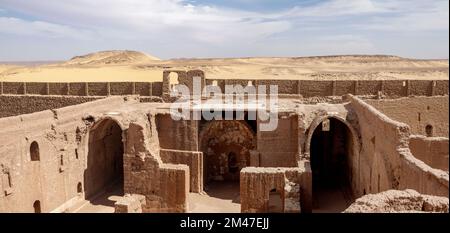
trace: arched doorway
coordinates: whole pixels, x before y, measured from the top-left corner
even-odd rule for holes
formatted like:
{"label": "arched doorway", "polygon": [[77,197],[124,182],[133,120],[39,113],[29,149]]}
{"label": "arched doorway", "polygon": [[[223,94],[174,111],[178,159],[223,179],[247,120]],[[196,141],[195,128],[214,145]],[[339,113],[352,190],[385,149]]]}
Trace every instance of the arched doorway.
{"label": "arched doorway", "polygon": [[204,185],[204,190],[207,194],[208,198],[199,197],[191,206],[204,206],[203,211],[210,212],[240,212],[240,172],[242,168],[250,165],[250,151],[256,148],[256,135],[252,128],[251,124],[244,120],[215,120],[202,123],[199,137],[200,147],[203,154],[203,165],[204,171],[203,175]]}
{"label": "arched doorway", "polygon": [[209,122],[204,126],[200,136],[200,141],[201,149],[204,155],[204,180],[205,184],[214,181],[239,181],[239,171],[250,164],[250,150],[255,149],[255,134],[249,124],[244,121],[234,120],[219,120]]}
{"label": "arched doorway", "polygon": [[321,119],[311,126],[310,130],[309,153],[311,165],[312,175],[313,212],[340,212],[346,209],[354,200],[351,189],[353,176],[352,171],[352,161],[354,154],[354,142],[352,130],[343,120],[333,117],[328,117]]}
{"label": "arched doorway", "polygon": [[87,161],[87,167],[84,176],[84,190],[86,199],[91,200],[91,201],[102,194],[109,193],[113,193],[116,195],[123,195],[123,157],[124,149],[122,139],[122,129],[113,119],[105,119],[96,123],[91,129],[89,133],[89,137]]}

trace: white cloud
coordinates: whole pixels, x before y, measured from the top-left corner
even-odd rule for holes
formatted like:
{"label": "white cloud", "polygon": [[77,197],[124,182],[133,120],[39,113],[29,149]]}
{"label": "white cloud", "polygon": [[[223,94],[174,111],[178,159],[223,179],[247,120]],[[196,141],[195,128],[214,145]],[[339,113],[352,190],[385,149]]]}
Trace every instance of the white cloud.
{"label": "white cloud", "polygon": [[[431,31],[448,32],[448,0],[429,1],[425,0],[329,0],[310,5],[303,5],[284,10],[261,12],[203,5],[198,5],[196,1],[178,0],[64,0],[0,0],[1,9],[29,16],[29,18],[0,17],[0,34],[14,34],[20,36],[33,36],[92,41],[92,47],[97,44],[125,47],[146,50],[150,53],[154,51],[181,56],[219,56],[233,53],[250,56],[257,54],[277,55],[292,54],[290,47],[297,47],[300,42],[303,46],[312,48],[307,51],[323,53],[328,50],[352,53],[351,51],[376,52],[377,40],[368,33],[376,32],[377,36],[393,32],[406,32],[421,35]],[[391,44],[400,43],[395,37],[386,37],[384,41],[391,40]],[[278,53],[272,48],[280,48]],[[249,50],[251,54],[242,54]]]}
{"label": "white cloud", "polygon": [[89,32],[76,29],[67,26],[55,24],[39,21],[26,21],[21,19],[9,17],[0,17],[0,30],[2,33],[38,37],[61,38],[87,39],[91,36]]}

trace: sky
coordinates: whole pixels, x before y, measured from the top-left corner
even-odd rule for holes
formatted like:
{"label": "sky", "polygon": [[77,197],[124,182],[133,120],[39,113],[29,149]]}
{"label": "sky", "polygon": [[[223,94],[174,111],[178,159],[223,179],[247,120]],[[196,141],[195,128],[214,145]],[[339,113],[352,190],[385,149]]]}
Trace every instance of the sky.
{"label": "sky", "polygon": [[449,59],[449,0],[268,0],[95,0],[0,0],[0,61],[67,60],[74,56],[102,50],[137,50],[164,59],[174,58],[251,57],[259,56],[270,57],[291,57],[348,54],[380,54],[395,55],[411,58],[430,58]]}

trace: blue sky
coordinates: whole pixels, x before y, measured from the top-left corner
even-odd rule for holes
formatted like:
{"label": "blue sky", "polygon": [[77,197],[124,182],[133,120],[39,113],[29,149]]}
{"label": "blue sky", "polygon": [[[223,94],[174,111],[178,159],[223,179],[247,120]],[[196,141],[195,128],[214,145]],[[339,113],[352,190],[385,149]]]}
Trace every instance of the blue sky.
{"label": "blue sky", "polygon": [[0,0],[0,61],[53,60],[64,60],[74,56],[100,50],[121,49],[139,50],[164,59],[187,57],[240,57],[263,56],[303,56],[349,54],[387,54],[415,58],[449,58],[449,0],[272,0],[133,0]]}

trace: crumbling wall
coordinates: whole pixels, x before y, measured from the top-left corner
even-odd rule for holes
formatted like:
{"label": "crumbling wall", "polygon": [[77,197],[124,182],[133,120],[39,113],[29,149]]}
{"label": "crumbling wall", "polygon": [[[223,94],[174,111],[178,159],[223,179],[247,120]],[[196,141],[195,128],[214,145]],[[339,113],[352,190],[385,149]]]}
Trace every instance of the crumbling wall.
{"label": "crumbling wall", "polygon": [[193,120],[173,120],[168,112],[167,114],[156,114],[156,127],[158,132],[159,144],[162,149],[180,150],[189,151],[198,151],[198,122]]}
{"label": "crumbling wall", "polygon": [[431,168],[418,159],[414,158],[409,149],[408,144],[410,133],[408,125],[392,120],[371,106],[356,97],[350,96],[351,101],[350,106],[355,112],[359,122],[362,146],[360,154],[360,178],[359,185],[356,189],[360,196],[369,193],[376,193],[392,189],[404,189],[409,188],[414,189],[421,193],[432,195],[448,196],[448,174],[443,171]]}
{"label": "crumbling wall", "polygon": [[115,213],[142,213],[142,206],[145,206],[146,202],[145,196],[141,195],[133,194],[127,194],[123,197],[122,197],[117,201],[116,202],[114,206],[115,208]]}
{"label": "crumbling wall", "polygon": [[[301,168],[266,168],[246,167],[240,171],[240,190],[241,212],[246,213],[265,213],[273,211],[271,204],[270,195],[276,193],[280,195],[281,201],[281,208],[276,210],[276,212],[308,212],[309,206],[305,205],[305,209],[303,209],[304,205],[300,204],[304,202],[307,203],[311,201],[308,185],[303,182],[308,179],[301,176],[307,176],[311,173]],[[304,185],[306,188],[303,192]]]}
{"label": "crumbling wall", "polygon": [[200,89],[197,91],[202,91],[206,83],[205,80],[205,75],[203,71],[199,70],[191,70],[187,71],[183,70],[166,70],[163,72],[162,93],[162,97],[167,101],[174,100],[170,96],[172,85],[170,82],[171,81],[169,76],[173,73],[176,74],[176,80],[173,80],[179,85],[183,85],[187,86],[190,91],[190,94],[193,95],[194,93],[194,88],[193,90],[194,84],[194,77],[199,77],[200,79]]}
{"label": "crumbling wall", "polygon": [[[73,106],[69,106],[51,111],[50,110],[12,117],[0,118],[0,135],[8,135],[0,138],[0,162],[2,181],[0,197],[0,212],[34,212],[33,203],[39,199],[42,212],[59,212],[66,211],[75,199],[82,199],[83,191],[79,194],[78,183],[83,184],[83,173],[85,169],[86,154],[84,144],[85,138],[90,122],[82,120],[88,113],[95,114],[124,104],[124,99],[120,97],[113,97]],[[39,149],[39,160],[31,161],[30,149],[32,143],[37,142]]]}
{"label": "crumbling wall", "polygon": [[440,170],[448,171],[449,163],[449,139],[440,137],[428,137],[417,135],[411,135],[409,142],[409,147],[413,156],[422,161],[428,165],[433,168],[442,169]]}
{"label": "crumbling wall", "polygon": [[147,118],[140,117],[130,124],[126,134],[126,142],[124,158],[124,189],[125,193],[134,194],[140,194],[146,196],[146,204],[143,208],[143,212],[185,212],[187,209],[187,197],[189,192],[190,176],[189,166],[181,164],[167,164],[163,163],[160,157],[158,134],[155,124],[155,116],[150,114]]}
{"label": "crumbling wall", "polygon": [[257,150],[260,154],[259,159],[259,166],[264,167],[297,167],[299,149],[298,132],[299,128],[298,123],[298,118],[296,114],[280,114],[277,128],[273,131],[257,131]]}
{"label": "crumbling wall", "polygon": [[177,164],[184,164],[189,167],[190,181],[190,191],[192,192],[199,193],[203,191],[203,153],[196,151],[186,151],[172,150],[160,149],[160,157],[164,163]]}
{"label": "crumbling wall", "polygon": [[440,197],[420,194],[414,190],[407,189],[403,191],[397,190],[390,190],[376,194],[368,194],[358,199],[349,207],[343,213],[409,213],[432,212],[449,213],[449,201],[448,197]]}
{"label": "crumbling wall", "polygon": [[405,123],[409,126],[412,134],[427,135],[426,128],[428,125],[432,127],[432,136],[437,137],[449,137],[449,96],[434,96],[432,97],[416,97],[395,99],[379,100],[366,100],[366,102],[373,106],[384,114],[394,120]]}

